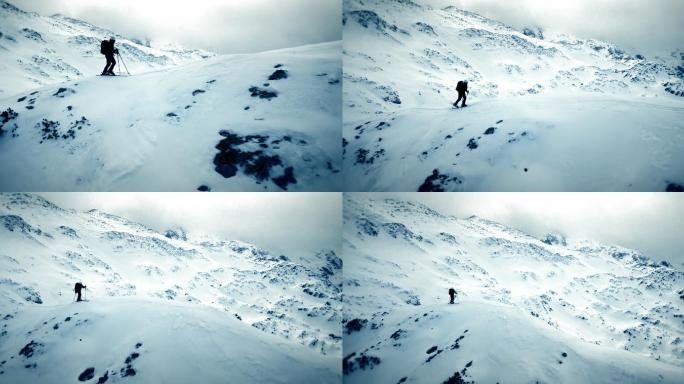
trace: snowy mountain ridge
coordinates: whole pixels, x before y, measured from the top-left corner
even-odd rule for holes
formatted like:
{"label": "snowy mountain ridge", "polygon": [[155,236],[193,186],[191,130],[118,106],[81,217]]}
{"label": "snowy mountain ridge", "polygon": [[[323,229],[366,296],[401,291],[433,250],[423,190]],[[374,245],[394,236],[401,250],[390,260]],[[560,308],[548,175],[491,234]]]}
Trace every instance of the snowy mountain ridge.
{"label": "snowy mountain ridge", "polygon": [[[120,337],[129,332],[131,338],[144,338],[149,321],[135,313],[148,306],[144,313],[168,313],[170,320],[177,317],[175,308],[182,313],[184,323],[193,333],[204,322],[218,328],[217,332],[231,334],[215,341],[228,344],[220,353],[232,354],[254,342],[264,343],[266,350],[257,353],[274,353],[282,356],[266,358],[256,364],[277,364],[284,355],[295,365],[302,364],[301,370],[273,380],[286,382],[287,377],[324,374],[320,380],[334,382],[338,371],[341,346],[340,325],[342,260],[331,249],[304,256],[276,255],[250,244],[238,241],[202,238],[198,240],[178,229],[159,232],[121,217],[96,210],[81,212],[63,209],[36,195],[18,194],[0,194],[0,307],[3,331],[0,342],[1,371],[21,382],[30,382],[47,371],[19,366],[16,352],[32,340],[44,344],[45,364],[72,341],[64,335],[54,335],[73,323],[59,322],[52,331],[41,325],[43,321],[53,326],[51,317],[64,315],[97,328],[115,320],[125,322],[127,316],[142,324],[140,329],[116,329]],[[86,286],[87,303],[74,304],[73,284],[81,280]],[[201,359],[216,347],[209,345],[193,359]],[[231,344],[247,336],[241,348]],[[256,371],[244,368],[245,374],[254,375]],[[157,368],[147,367],[150,375]],[[182,346],[183,340],[173,340]],[[28,324],[34,324],[33,332]]]}
{"label": "snowy mountain ridge", "polygon": [[87,22],[62,15],[42,16],[35,13],[26,12],[5,1],[0,1],[0,68],[4,74],[0,90],[0,98],[12,95],[45,85],[92,76],[101,73],[104,66],[104,56],[99,53],[100,41],[113,37],[117,39],[117,45],[130,71],[138,73],[191,62],[216,56],[212,53],[194,49],[174,48],[159,48],[150,46],[150,42],[122,36],[114,32],[91,24]]}
{"label": "snowy mountain ridge", "polygon": [[[519,31],[500,22],[454,7],[438,9],[411,1],[367,0],[344,0],[344,154],[345,188],[350,191],[663,191],[684,184],[681,153],[684,104],[684,54],[681,49],[666,57],[648,58],[636,52],[628,53],[609,43],[565,35],[547,36],[532,27]],[[456,85],[459,80],[469,80],[468,108],[461,110],[450,109],[457,98]]]}
{"label": "snowy mountain ridge", "polygon": [[[461,382],[578,382],[676,382],[684,371],[684,273],[665,262],[656,261],[636,250],[584,241],[576,242],[555,234],[539,239],[504,225],[476,217],[461,219],[444,215],[417,203],[391,199],[375,199],[366,194],[345,197],[343,252],[345,256],[344,287],[344,362],[345,382],[428,382],[452,380]],[[449,306],[447,291],[451,286],[457,290],[457,305]]]}

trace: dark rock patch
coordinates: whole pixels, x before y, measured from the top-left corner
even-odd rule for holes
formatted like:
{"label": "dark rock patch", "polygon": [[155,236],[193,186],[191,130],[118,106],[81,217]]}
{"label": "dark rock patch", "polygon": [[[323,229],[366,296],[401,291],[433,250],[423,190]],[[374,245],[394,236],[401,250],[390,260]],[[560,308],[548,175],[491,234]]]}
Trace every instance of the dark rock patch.
{"label": "dark rock patch", "polygon": [[395,340],[398,340],[405,336],[407,333],[405,330],[399,329],[393,333],[390,337],[391,338]]}
{"label": "dark rock patch", "polygon": [[140,355],[139,353],[135,352],[133,352],[126,358],[125,363],[127,364],[131,364],[133,360],[137,359]]}
{"label": "dark rock patch", "polygon": [[436,351],[439,348],[436,346],[434,346],[430,348],[425,352],[428,354],[430,354]]}
{"label": "dark rock patch", "polygon": [[251,97],[258,97],[262,99],[266,99],[269,100],[273,98],[277,97],[277,92],[275,91],[264,89],[255,86],[251,86],[248,90],[251,94]]}
{"label": "dark rock patch", "polygon": [[272,179],[274,183],[284,190],[288,190],[287,189],[288,184],[296,184],[296,180],[294,176],[294,168],[290,166],[286,168],[283,175]]}
{"label": "dark rock patch", "polygon": [[68,88],[60,87],[52,96],[63,98],[68,95],[77,93],[72,89]]}
{"label": "dark rock patch", "polygon": [[373,164],[375,160],[380,158],[385,154],[385,150],[381,149],[377,150],[371,155],[369,150],[363,148],[359,148],[356,153],[356,159],[355,164]]}
{"label": "dark rock patch", "polygon": [[202,93],[205,93],[206,91],[201,89],[197,89],[192,92],[192,96],[195,96]]}
{"label": "dark rock patch", "polygon": [[176,113],[172,112],[168,113],[165,115],[168,117],[177,117],[178,115]]}
{"label": "dark rock patch", "polygon": [[202,185],[198,187],[197,190],[203,192],[209,192],[211,191],[210,187],[209,187],[205,185]]}
{"label": "dark rock patch", "polygon": [[272,68],[276,69],[279,68],[283,66],[283,64],[277,64]]}
{"label": "dark rock patch", "polygon": [[360,331],[366,325],[368,321],[365,319],[360,319],[356,318],[349,321],[345,324],[345,331],[347,334],[351,334],[351,333]]}
{"label": "dark rock patch", "polygon": [[499,124],[503,122],[505,120],[499,120],[495,123],[498,124]]}
{"label": "dark rock patch", "polygon": [[490,127],[483,133],[486,135],[490,135],[495,133],[496,129],[495,127]]}
{"label": "dark rock patch", "polygon": [[476,139],[475,138],[471,138],[468,143],[467,146],[470,150],[474,150],[475,149],[479,146]]}
{"label": "dark rock patch", "polygon": [[18,97],[17,102],[23,102],[27,97],[28,96],[24,96],[19,98]]}
{"label": "dark rock patch", "polygon": [[43,119],[42,122],[37,124],[36,127],[41,130],[43,140],[55,140],[60,137],[59,130],[59,122]]}
{"label": "dark rock patch", "polygon": [[105,374],[98,379],[97,384],[104,384],[108,379],[108,371],[106,371]]}
{"label": "dark rock patch", "polygon": [[268,78],[268,80],[274,81],[275,80],[279,80],[288,78],[288,76],[287,71],[280,69],[278,69],[272,73]]}
{"label": "dark rock patch", "polygon": [[[18,118],[18,113],[10,108],[0,113],[0,136],[1,136],[8,131],[12,132],[12,136],[16,136],[15,132],[18,128],[16,121],[17,116]],[[10,129],[7,129],[6,126],[11,127]]]}
{"label": "dark rock patch", "polygon": [[438,169],[435,169],[431,175],[427,177],[422,185],[418,187],[418,192],[444,192],[447,185],[453,183],[462,184],[462,181],[457,177],[451,177],[447,175],[440,174]]}
{"label": "dark rock patch", "polygon": [[88,119],[84,116],[82,116],[81,119],[72,122],[66,135],[63,135],[63,139],[69,137],[74,138],[75,136],[75,130],[80,130],[84,127],[91,126],[91,124]]}
{"label": "dark rock patch", "polygon": [[250,106],[245,106],[243,110],[249,110],[250,108]]}
{"label": "dark rock patch", "polygon": [[87,381],[93,378],[94,376],[94,371],[95,371],[94,367],[90,367],[86,369],[78,376],[78,380],[81,381]]}
{"label": "dark rock patch", "polygon": [[21,355],[25,357],[25,358],[29,358],[33,356],[37,351],[40,348],[44,346],[44,344],[37,342],[36,342],[32,340],[19,351],[19,355]]}
{"label": "dark rock patch", "polygon": [[217,80],[213,79],[206,82],[208,84],[212,84],[216,82],[216,81]]}
{"label": "dark rock patch", "polygon": [[684,192],[684,188],[682,185],[674,183],[669,183],[666,189],[666,192]]}
{"label": "dark rock patch", "polygon": [[[274,183],[286,191],[288,185],[296,183],[293,167],[284,167],[284,174],[277,176],[271,176],[271,169],[277,166],[285,166],[279,156],[275,154],[267,154],[265,150],[269,146],[265,144],[269,137],[262,135],[252,135],[242,136],[223,129],[220,133],[224,138],[214,147],[220,151],[215,157],[213,162],[217,172],[226,178],[234,177],[240,167],[246,175],[254,177],[258,182],[262,182],[270,177]],[[255,146],[259,147],[254,149],[246,148]]]}
{"label": "dark rock patch", "polygon": [[372,369],[381,363],[380,357],[373,356],[367,355],[363,353],[359,356],[355,357],[356,353],[355,352],[343,358],[343,374],[347,375],[353,372],[357,369],[365,370],[368,369]]}

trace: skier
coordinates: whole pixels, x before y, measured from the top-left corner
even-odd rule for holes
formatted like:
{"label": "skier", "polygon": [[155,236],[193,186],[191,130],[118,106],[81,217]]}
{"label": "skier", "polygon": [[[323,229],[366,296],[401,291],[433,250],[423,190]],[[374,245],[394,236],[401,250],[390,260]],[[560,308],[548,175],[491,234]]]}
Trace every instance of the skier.
{"label": "skier", "polygon": [[461,105],[461,108],[466,107],[466,97],[468,92],[469,94],[468,87],[468,81],[459,81],[457,85],[456,89],[458,93],[458,98],[456,102],[452,105],[456,108],[458,108],[458,104],[461,99],[463,99],[463,101]]}
{"label": "skier", "polygon": [[76,282],[74,290],[77,296],[77,302],[83,301],[81,297],[81,291],[85,289],[87,287],[80,282]]}
{"label": "skier", "polygon": [[450,303],[448,304],[454,304],[455,295],[457,294],[456,290],[452,288],[449,289]]}
{"label": "skier", "polygon": [[103,71],[101,75],[115,76],[115,73],[113,71],[114,67],[116,64],[114,57],[115,54],[118,54],[118,49],[115,48],[115,38],[111,38],[108,40],[103,40],[101,43],[101,54],[105,55],[107,61]]}

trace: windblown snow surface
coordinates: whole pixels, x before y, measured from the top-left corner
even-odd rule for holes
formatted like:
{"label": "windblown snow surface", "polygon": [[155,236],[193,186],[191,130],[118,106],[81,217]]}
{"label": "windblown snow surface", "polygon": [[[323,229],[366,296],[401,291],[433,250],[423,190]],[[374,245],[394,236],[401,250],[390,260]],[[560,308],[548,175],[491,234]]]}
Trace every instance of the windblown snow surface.
{"label": "windblown snow surface", "polygon": [[[345,188],[350,191],[540,191],[658,191],[682,189],[684,178],[684,51],[679,50],[666,57],[648,58],[636,52],[626,52],[609,43],[565,35],[547,36],[536,27],[518,31],[501,23],[455,7],[437,9],[408,0],[344,0],[344,158]],[[457,94],[454,88],[459,80],[469,80],[468,108],[452,109]]]}
{"label": "windblown snow surface", "polygon": [[[0,194],[0,383],[70,382],[173,383],[322,382],[341,382],[341,261],[331,249],[310,255],[275,255],[250,244],[194,236],[176,228],[160,233],[120,217],[95,210],[84,212],[63,209],[38,196],[22,194]],[[86,302],[74,303],[73,285],[80,280],[87,286]]]}
{"label": "windblown snow surface", "polygon": [[[555,233],[538,239],[509,227],[478,217],[463,219],[443,215],[425,206],[400,200],[374,198],[366,193],[345,196],[343,253],[344,265],[344,381],[355,383],[679,383],[684,374],[684,273],[664,262],[657,262],[636,250],[586,241],[573,241]],[[458,291],[456,305],[449,305],[448,290],[451,286]]]}
{"label": "windblown snow surface", "polygon": [[[140,54],[141,65],[150,67],[145,73],[128,66],[134,76],[98,76],[105,61],[99,53],[99,36],[73,46],[70,42],[83,31],[80,22],[60,17],[42,18],[21,13],[3,3],[2,16],[13,21],[15,41],[0,44],[13,45],[2,53],[3,61],[14,62],[30,52],[50,51],[52,56],[76,58],[95,66],[65,82],[28,89],[0,100],[0,191],[226,191],[341,190],[341,41],[252,54],[229,55],[201,58],[187,54],[195,60],[163,60],[165,68],[155,70],[156,60]],[[16,30],[23,25],[55,23],[63,27],[50,35],[55,45],[20,37]],[[138,47],[125,41],[119,46],[127,63]],[[12,71],[3,71],[2,79],[23,76]],[[109,35],[92,26],[94,35]]]}

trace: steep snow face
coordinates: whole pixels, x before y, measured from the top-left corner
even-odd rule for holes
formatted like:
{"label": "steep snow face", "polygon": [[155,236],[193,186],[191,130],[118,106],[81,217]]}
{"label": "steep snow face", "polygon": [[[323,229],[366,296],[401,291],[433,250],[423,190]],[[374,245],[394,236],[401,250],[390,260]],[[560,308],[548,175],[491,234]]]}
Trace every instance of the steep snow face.
{"label": "steep snow face", "polygon": [[[583,241],[578,243],[554,233],[540,240],[514,229],[480,218],[456,219],[415,203],[353,194],[345,197],[343,253],[344,264],[344,376],[348,382],[441,382],[450,378],[455,382],[616,382],[678,382],[684,373],[684,274],[665,263],[654,261],[635,250]],[[449,305],[448,290],[451,286],[457,290],[456,305]]]}
{"label": "steep snow face", "polygon": [[341,42],[335,42],[255,54],[222,56],[186,65],[128,77],[94,77],[45,87],[0,100],[0,133],[0,190],[9,191],[63,190],[150,191],[234,190],[245,191],[297,190],[324,191],[341,189]]}
{"label": "steep snow face", "polygon": [[91,76],[101,73],[105,63],[104,56],[100,54],[100,41],[114,37],[117,41],[117,45],[129,70],[137,73],[180,64],[214,56],[213,53],[176,47],[172,48],[151,46],[149,41],[141,41],[122,36],[112,31],[95,26],[83,21],[61,15],[45,16],[26,12],[5,1],[0,1],[0,70],[3,76],[0,85],[0,97],[11,95],[44,85]]}
{"label": "steep snow face", "polygon": [[[344,0],[344,145],[345,187],[351,191],[385,190],[418,191],[425,181],[436,190],[635,190],[660,191],[684,183],[684,170],[678,149],[684,145],[684,98],[684,55],[679,51],[666,58],[647,58],[637,53],[627,53],[608,43],[565,36],[546,36],[529,28],[522,32],[476,14],[453,7],[436,9],[410,1]],[[455,89],[458,80],[469,80],[469,109],[451,110],[457,95]],[[544,156],[548,147],[553,147],[553,156]],[[434,170],[439,180],[430,183]]]}
{"label": "steep snow face", "polygon": [[[40,377],[49,377],[61,382],[72,381],[86,368],[94,367],[97,378],[106,373],[124,376],[126,369],[125,358],[135,351],[141,355],[132,366],[141,376],[154,377],[194,377],[203,382],[252,381],[256,374],[266,373],[268,381],[285,382],[300,377],[304,382],[318,376],[325,382],[340,381],[339,362],[341,355],[341,259],[331,250],[305,256],[275,255],[252,245],[236,241],[197,239],[178,228],[160,233],[120,217],[95,210],[84,212],[65,210],[37,196],[21,194],[0,194],[0,311],[2,322],[0,349],[0,377],[11,382],[35,382]],[[86,285],[86,303],[74,303],[73,286],[79,280]],[[26,348],[36,350],[33,357],[20,352]],[[133,346],[142,342],[141,352]]]}

